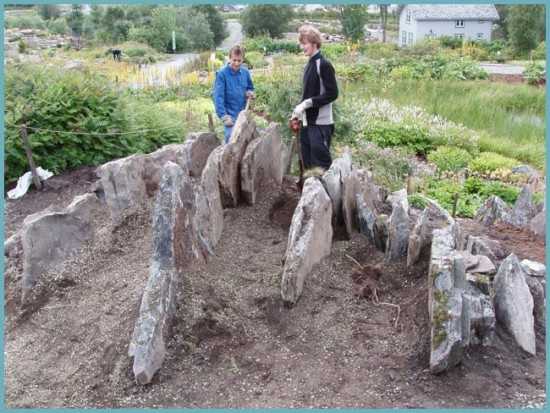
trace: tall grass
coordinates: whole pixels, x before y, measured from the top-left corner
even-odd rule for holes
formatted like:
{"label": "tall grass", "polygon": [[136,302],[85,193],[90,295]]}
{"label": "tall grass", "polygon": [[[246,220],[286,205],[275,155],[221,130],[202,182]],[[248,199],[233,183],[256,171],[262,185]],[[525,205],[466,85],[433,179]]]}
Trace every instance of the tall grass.
{"label": "tall grass", "polygon": [[345,85],[343,95],[380,96],[388,98],[398,105],[414,105],[422,107],[430,113],[436,114],[480,132],[480,150],[494,152],[529,163],[544,170],[545,146],[545,90],[526,85],[492,83],[485,81],[423,81],[403,80],[389,83],[370,81]]}

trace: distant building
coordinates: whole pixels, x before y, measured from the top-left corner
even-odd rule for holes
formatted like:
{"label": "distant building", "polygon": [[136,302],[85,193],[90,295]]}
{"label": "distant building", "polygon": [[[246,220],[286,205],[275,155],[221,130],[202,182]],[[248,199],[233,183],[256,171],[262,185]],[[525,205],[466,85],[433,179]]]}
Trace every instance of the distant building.
{"label": "distant building", "polygon": [[447,4],[427,5],[407,5],[402,8],[399,17],[399,38],[398,42],[400,46],[409,46],[428,38],[435,38],[443,36],[451,36],[465,39],[490,41],[493,23],[500,18],[494,5],[463,5]]}

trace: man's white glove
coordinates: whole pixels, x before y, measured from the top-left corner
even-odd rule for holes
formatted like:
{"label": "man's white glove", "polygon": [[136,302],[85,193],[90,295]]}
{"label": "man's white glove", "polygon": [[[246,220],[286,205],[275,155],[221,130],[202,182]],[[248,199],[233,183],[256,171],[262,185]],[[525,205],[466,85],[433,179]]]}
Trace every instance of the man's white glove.
{"label": "man's white glove", "polygon": [[226,127],[230,127],[234,125],[233,119],[232,119],[230,115],[224,115],[222,118],[222,120],[224,124]]}
{"label": "man's white glove", "polygon": [[301,120],[306,109],[311,108],[313,105],[312,99],[307,99],[302,102],[296,106],[292,114],[292,119],[296,118]]}

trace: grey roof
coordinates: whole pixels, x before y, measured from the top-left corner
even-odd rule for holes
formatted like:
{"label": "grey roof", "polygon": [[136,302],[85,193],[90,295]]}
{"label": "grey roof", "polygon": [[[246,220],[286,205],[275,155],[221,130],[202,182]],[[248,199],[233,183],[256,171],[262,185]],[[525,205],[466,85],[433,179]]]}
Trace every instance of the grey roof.
{"label": "grey roof", "polygon": [[499,15],[494,5],[486,4],[438,4],[434,5],[426,4],[424,5],[407,5],[403,10],[410,10],[414,19],[419,20],[453,20],[457,19],[466,20],[477,20],[481,19],[486,20],[499,20]]}

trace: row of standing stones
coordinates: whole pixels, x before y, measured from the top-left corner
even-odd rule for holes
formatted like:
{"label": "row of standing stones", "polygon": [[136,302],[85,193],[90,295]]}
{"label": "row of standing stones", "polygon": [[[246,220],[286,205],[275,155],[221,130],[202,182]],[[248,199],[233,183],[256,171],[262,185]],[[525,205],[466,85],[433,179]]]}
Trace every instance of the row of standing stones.
{"label": "row of standing stones", "polygon": [[[129,349],[136,381],[141,384],[149,383],[162,364],[166,353],[165,342],[169,333],[185,270],[205,263],[214,251],[223,231],[223,209],[237,207],[240,202],[255,204],[259,191],[269,183],[280,186],[289,154],[276,124],[259,131],[249,113],[243,111],[238,118],[229,144],[221,146],[215,135],[210,133],[191,134],[183,144],[168,145],[149,155],[135,155],[107,163],[98,168],[99,183],[88,194],[76,197],[66,209],[50,208],[26,218],[21,229],[4,243],[7,257],[23,257],[22,300],[28,300],[38,280],[95,239],[94,221],[109,211],[113,226],[120,225],[125,218],[142,210],[152,203],[152,252],[149,273]],[[497,320],[509,331],[520,347],[529,353],[535,354],[534,322],[544,325],[545,303],[545,265],[527,260],[519,262],[514,253],[505,258],[493,240],[461,234],[458,223],[443,209],[430,199],[415,223],[410,214],[406,190],[391,193],[376,185],[370,172],[353,167],[349,151],[345,151],[322,176],[307,178],[291,222],[281,282],[281,298],[290,305],[295,304],[303,292],[305,280],[314,267],[330,254],[334,227],[343,227],[348,236],[357,231],[384,253],[386,262],[406,259],[408,267],[429,255],[429,310],[431,326],[430,371],[438,373],[459,363],[465,348],[472,344],[490,345]],[[525,187],[514,208],[510,210],[499,198],[490,198],[478,214],[478,220],[487,225],[500,221],[523,227],[531,225],[540,231],[540,212],[534,207],[529,189]]]}

